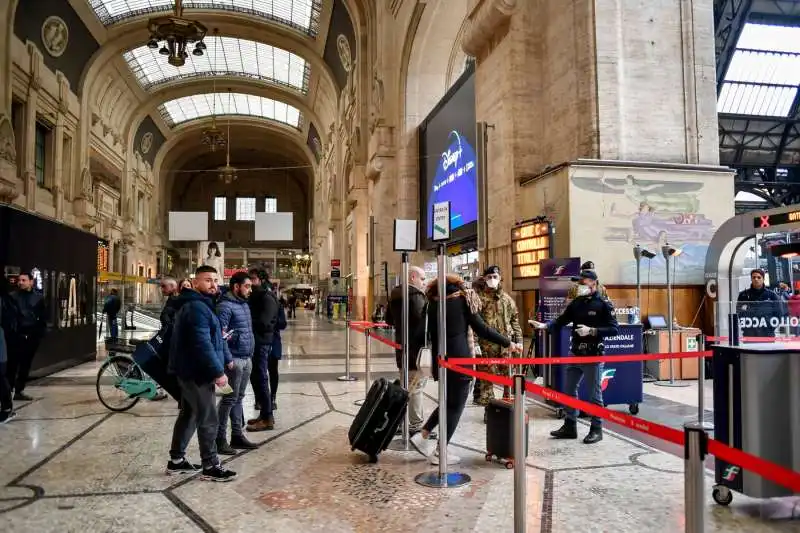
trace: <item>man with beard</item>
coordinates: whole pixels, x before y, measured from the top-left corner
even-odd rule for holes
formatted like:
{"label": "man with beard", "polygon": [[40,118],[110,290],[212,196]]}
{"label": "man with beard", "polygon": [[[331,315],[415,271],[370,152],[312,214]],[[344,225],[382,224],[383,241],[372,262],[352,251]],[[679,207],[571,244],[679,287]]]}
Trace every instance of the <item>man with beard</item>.
{"label": "man with beard", "polygon": [[250,378],[256,401],[256,408],[259,412],[258,418],[248,420],[247,430],[252,432],[270,430],[274,430],[274,422],[272,398],[269,382],[269,356],[272,345],[278,317],[279,301],[272,291],[272,286],[266,271],[258,269],[251,269],[248,274],[252,285],[252,291],[248,301],[252,319],[252,324],[255,341],[255,347],[252,372]]}

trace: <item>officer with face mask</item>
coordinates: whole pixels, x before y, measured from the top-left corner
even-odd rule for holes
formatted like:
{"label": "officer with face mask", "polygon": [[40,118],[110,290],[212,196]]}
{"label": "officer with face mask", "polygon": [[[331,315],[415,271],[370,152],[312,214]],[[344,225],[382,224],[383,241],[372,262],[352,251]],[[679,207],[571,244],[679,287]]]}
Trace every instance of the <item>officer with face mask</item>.
{"label": "officer with face mask", "polygon": [[[481,301],[481,316],[486,323],[508,338],[514,343],[521,343],[523,338],[516,305],[512,297],[501,286],[502,276],[499,266],[490,266],[483,272],[482,283],[474,284]],[[482,380],[478,380],[473,391],[473,401],[478,405],[486,406],[495,397],[493,384]],[[509,357],[509,351],[496,344],[487,341],[479,338],[479,345],[482,357],[493,358]],[[497,375],[508,376],[508,367],[504,365],[483,366],[479,365],[477,370]],[[503,394],[508,395],[509,391],[507,387]]]}
{"label": "officer with face mask", "polygon": [[[549,323],[529,321],[533,327],[539,329],[559,329],[572,323],[571,352],[577,356],[603,355],[604,350],[602,339],[619,334],[619,328],[611,302],[606,298],[602,298],[597,291],[598,281],[596,273],[590,270],[585,270],[580,273],[576,296],[559,317]],[[589,380],[589,389],[591,396],[591,402],[602,407],[603,403],[601,384],[603,369],[603,363],[567,365],[565,377],[564,392],[577,398],[580,384],[584,377]],[[578,414],[578,409],[566,408],[566,419],[564,425],[558,430],[551,432],[551,436],[557,439],[577,439],[576,421]],[[584,439],[584,443],[592,444],[602,440],[601,418],[592,416],[589,434]]]}
{"label": "officer with face mask", "polygon": [[[580,277],[573,277],[571,281],[576,282],[570,288],[567,295],[567,303],[573,300],[577,297],[580,284]],[[597,274],[595,264],[591,261],[586,261],[581,266],[580,271],[591,271]],[[606,288],[598,281],[596,290],[601,298],[607,298]]]}

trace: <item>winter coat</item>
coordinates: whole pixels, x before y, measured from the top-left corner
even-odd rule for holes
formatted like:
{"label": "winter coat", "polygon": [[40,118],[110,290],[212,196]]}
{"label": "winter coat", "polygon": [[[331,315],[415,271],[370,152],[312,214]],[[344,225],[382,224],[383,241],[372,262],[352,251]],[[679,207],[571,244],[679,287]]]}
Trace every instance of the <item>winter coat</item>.
{"label": "winter coat", "polygon": [[[421,348],[425,346],[426,307],[427,301],[424,293],[417,288],[409,285],[408,289],[409,293],[409,349],[409,371],[417,370],[417,356]],[[402,299],[402,286],[397,286],[392,290],[389,300],[388,310],[386,316],[386,323],[395,327],[395,342],[402,345]],[[396,361],[398,369],[402,369],[402,349],[396,351]]]}
{"label": "winter coat", "polygon": [[250,297],[248,301],[250,308],[255,339],[257,345],[271,345],[272,343],[278,317],[278,311],[280,306],[276,297],[273,293],[260,286],[254,286]]}
{"label": "winter coat", "polygon": [[252,358],[255,348],[255,341],[250,310],[247,301],[237,296],[230,290],[221,299],[217,306],[217,313],[223,332],[234,330],[227,344],[232,356],[236,358]]}
{"label": "winter coat", "polygon": [[[486,325],[479,313],[473,311],[468,301],[467,290],[462,279],[454,275],[448,275],[446,279],[446,345],[447,357],[459,358],[472,356],[468,333],[471,328],[477,336],[506,348],[510,346],[511,341],[494,329]],[[438,380],[439,337],[438,322],[438,313],[439,303],[437,282],[432,282],[428,290],[428,329],[431,337],[433,377]],[[469,380],[471,377],[453,371],[448,374],[448,379],[455,378]]]}
{"label": "winter coat", "polygon": [[169,371],[181,379],[201,384],[208,384],[224,374],[224,365],[232,360],[223,337],[220,322],[214,310],[211,298],[191,289],[184,289],[178,299],[179,309],[176,314],[169,353]]}
{"label": "winter coat", "polygon": [[272,348],[270,353],[270,357],[280,360],[282,357],[282,340],[280,331],[284,330],[288,326],[285,309],[281,306],[278,313],[278,319],[276,323],[276,329],[273,336]]}
{"label": "winter coat", "polygon": [[103,308],[103,313],[107,315],[112,318],[116,318],[121,309],[122,305],[121,300],[119,296],[114,294],[110,294],[105,300]]}

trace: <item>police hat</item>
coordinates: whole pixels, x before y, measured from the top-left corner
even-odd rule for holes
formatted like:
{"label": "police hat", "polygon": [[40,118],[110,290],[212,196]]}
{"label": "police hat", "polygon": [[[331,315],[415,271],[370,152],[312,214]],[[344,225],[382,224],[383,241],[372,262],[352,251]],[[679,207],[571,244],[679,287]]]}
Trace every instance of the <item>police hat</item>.
{"label": "police hat", "polygon": [[571,279],[576,282],[582,279],[590,279],[596,281],[598,280],[597,274],[592,270],[582,270],[578,277],[572,277]]}
{"label": "police hat", "polygon": [[487,268],[483,273],[483,277],[494,274],[501,275],[500,267],[496,265],[492,265]]}
{"label": "police hat", "polygon": [[586,270],[595,270],[595,264],[591,261],[586,261],[580,266],[581,271]]}

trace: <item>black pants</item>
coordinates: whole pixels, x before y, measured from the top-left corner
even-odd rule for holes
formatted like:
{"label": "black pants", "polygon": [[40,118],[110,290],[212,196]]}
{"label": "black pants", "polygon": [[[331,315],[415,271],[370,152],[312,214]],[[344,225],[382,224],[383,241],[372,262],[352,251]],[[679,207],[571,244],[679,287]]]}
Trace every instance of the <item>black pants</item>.
{"label": "black pants", "polygon": [[275,400],[279,381],[279,373],[278,369],[279,363],[279,359],[269,356],[268,359],[268,369],[270,389],[272,399]]}
{"label": "black pants", "polygon": [[5,411],[11,411],[13,408],[11,387],[6,377],[7,367],[7,363],[0,363],[0,410]]}
{"label": "black pants", "polygon": [[8,355],[7,378],[9,385],[14,388],[15,393],[19,394],[23,391],[28,380],[32,362],[39,345],[39,340],[32,335],[17,334],[8,336]]}
{"label": "black pants", "polygon": [[[448,370],[447,375],[446,389],[447,393],[445,405],[447,417],[446,423],[447,425],[446,432],[447,442],[449,443],[456,429],[464,410],[469,394],[469,388],[471,383],[471,379],[466,379],[461,375]],[[437,406],[432,413],[422,428],[430,433],[439,423],[439,407]]]}
{"label": "black pants", "polygon": [[174,462],[184,458],[187,446],[196,431],[198,440],[203,468],[209,468],[220,463],[217,456],[216,440],[218,427],[218,419],[214,383],[200,385],[192,381],[179,380],[181,395],[180,410],[173,429],[170,457]]}
{"label": "black pants", "polygon": [[259,419],[268,420],[272,415],[273,410],[272,403],[272,399],[275,395],[270,390],[269,362],[270,358],[271,344],[267,345],[256,345],[253,360],[252,371],[250,375],[250,381],[253,389],[256,402],[260,407]]}

